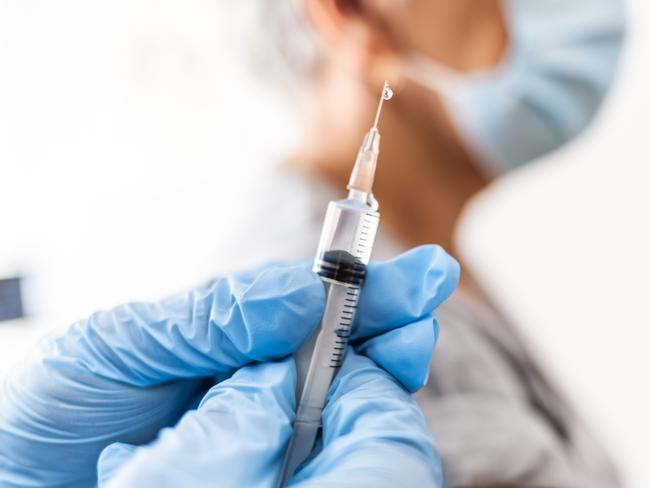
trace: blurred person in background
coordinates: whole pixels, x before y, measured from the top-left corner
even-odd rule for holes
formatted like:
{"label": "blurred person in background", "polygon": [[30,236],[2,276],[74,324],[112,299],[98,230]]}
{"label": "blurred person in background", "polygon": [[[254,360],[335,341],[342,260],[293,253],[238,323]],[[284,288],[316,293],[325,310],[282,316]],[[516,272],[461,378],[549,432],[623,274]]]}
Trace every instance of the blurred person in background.
{"label": "blurred person in background", "polygon": [[[283,54],[289,70],[277,78],[294,96],[301,109],[303,133],[294,150],[253,194],[253,199],[267,205],[262,216],[251,216],[244,229],[223,229],[224,239],[233,248],[221,250],[219,258],[239,267],[244,256],[256,260],[305,258],[314,252],[326,203],[342,194],[359,143],[370,122],[383,79],[396,83],[396,97],[387,104],[381,121],[382,149],[375,186],[384,219],[374,257],[391,257],[419,244],[437,242],[454,251],[454,231],[465,204],[497,175],[547,153],[578,135],[590,122],[612,81],[623,33],[623,10],[619,0],[453,0],[283,0],[265,3],[260,38],[265,44],[264,59],[276,70],[282,62],[270,52]],[[42,344],[41,355],[33,354],[5,390],[0,418],[14,421],[2,430],[0,463],[11,487],[25,478],[40,486],[71,486],[39,476],[32,463],[44,459],[50,472],[65,478],[68,471],[84,472],[78,486],[92,485],[96,477],[95,464],[100,451],[99,478],[105,481],[132,455],[136,461],[123,476],[142,476],[132,468],[149,455],[151,483],[132,486],[177,485],[168,470],[200,463],[215,471],[183,473],[226,485],[235,471],[246,476],[256,469],[268,478],[269,454],[279,438],[245,430],[238,403],[227,403],[219,422],[200,422],[204,411],[192,409],[201,377],[214,372],[214,361],[229,372],[243,351],[218,349],[229,341],[203,326],[214,296],[243,307],[248,297],[257,315],[272,317],[297,344],[296,327],[264,302],[275,302],[268,290],[296,280],[275,278],[269,279],[256,280],[250,272],[215,282],[216,293],[199,289],[159,304],[129,305],[95,315],[74,325],[65,336]],[[532,358],[515,329],[489,301],[489,284],[478,285],[466,267],[458,292],[438,310],[443,336],[430,368],[429,382],[417,397],[441,456],[446,486],[493,486],[608,487],[618,485],[614,468],[573,409]],[[385,393],[362,398],[379,412],[378,430],[360,446],[372,449],[377,439],[396,440],[382,433],[383,422],[397,418],[386,408],[401,394],[397,379],[376,371],[392,383]],[[264,368],[278,369],[273,361],[252,372],[244,367],[232,377],[260,399],[275,394],[275,376],[259,373]],[[318,310],[313,294],[278,292],[279,297],[290,297],[288,311],[303,310],[315,323]],[[212,464],[213,437],[201,435],[214,428],[224,429],[234,444],[222,443],[220,466]],[[175,428],[184,442],[172,442],[172,429],[163,430],[154,449],[136,447],[158,436],[161,425],[171,425],[186,411],[191,410]],[[269,347],[250,356],[273,360],[288,353],[280,345],[260,341]],[[396,282],[394,271],[383,278],[394,287],[422,292],[415,280]],[[265,331],[236,324],[233,331],[245,347],[250,336]],[[238,296],[240,280],[264,285],[258,294]],[[374,304],[390,304],[390,285],[373,296]],[[310,273],[304,274],[304,291],[321,290]],[[223,314],[226,337],[240,315]],[[424,261],[408,268],[416,273],[436,267]],[[241,457],[241,447],[252,444],[251,456]],[[407,459],[396,466],[411,474]],[[279,332],[271,336],[282,343],[286,337]],[[179,377],[195,378],[189,382],[169,381]],[[390,351],[409,351],[392,343]],[[178,328],[159,326],[175,320]],[[159,448],[168,456],[151,456]],[[283,388],[285,401],[294,393]],[[269,43],[268,30],[279,45]],[[417,442],[430,446],[423,435]],[[398,437],[415,432],[403,429]]]}
{"label": "blurred person in background", "polygon": [[[295,0],[285,0],[264,6],[254,51],[254,65],[292,97],[299,110],[302,131],[295,147],[254,192],[256,202],[273,202],[233,231],[218,256],[230,263],[247,263],[246,259],[309,257],[314,252],[327,201],[342,197],[359,144],[371,123],[383,79],[393,83],[396,96],[384,106],[380,128],[382,144],[374,188],[383,217],[373,257],[386,258],[422,243],[436,242],[455,252],[454,231],[467,202],[499,175],[554,150],[579,135],[593,118],[613,79],[624,32],[623,6],[619,0]],[[516,327],[509,323],[489,300],[489,282],[478,285],[465,265],[459,290],[439,311],[443,334],[430,368],[430,379],[418,399],[442,458],[446,486],[618,486],[617,476],[609,459],[550,378],[532,358]]]}

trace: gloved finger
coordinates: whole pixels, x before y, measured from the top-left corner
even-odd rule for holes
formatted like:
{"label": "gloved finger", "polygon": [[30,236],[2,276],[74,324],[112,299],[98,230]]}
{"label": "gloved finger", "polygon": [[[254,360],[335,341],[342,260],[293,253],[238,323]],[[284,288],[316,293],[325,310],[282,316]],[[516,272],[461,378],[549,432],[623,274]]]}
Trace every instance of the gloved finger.
{"label": "gloved finger", "polygon": [[415,401],[394,379],[371,360],[350,350],[330,392],[330,397],[323,414],[322,450],[295,475],[290,486],[297,488],[312,488],[330,486],[373,487],[415,486],[422,487],[441,487],[441,467],[439,458],[432,439],[427,430],[424,418]]}
{"label": "gloved finger", "polygon": [[116,442],[108,446],[104,449],[99,457],[97,465],[97,479],[99,487],[104,486],[122,466],[130,460],[136,452],[138,447],[134,445],[120,442]]}
{"label": "gloved finger", "polygon": [[357,352],[369,357],[376,363],[394,376],[409,392],[414,393],[425,385],[429,375],[429,366],[439,333],[439,324],[435,317],[429,315],[415,322],[367,340],[355,348]]}
{"label": "gloved finger", "polygon": [[219,373],[229,373],[247,363],[280,358],[294,352],[310,334],[319,322],[324,307],[324,291],[320,279],[305,266],[275,266],[258,269],[216,280],[208,285],[156,303],[136,303],[93,314],[89,319],[74,324],[67,333],[55,339],[53,346],[58,358],[64,357],[98,376],[137,386],[147,386],[179,378],[209,376]]}
{"label": "gloved finger", "polygon": [[59,357],[50,347],[40,354],[32,354],[6,377],[0,390],[0,486],[38,486],[42,483],[52,487],[70,487],[95,486],[97,458],[103,447],[117,440],[136,444],[150,442],[161,428],[175,423],[194,397],[202,389],[203,379],[196,379],[170,382],[144,389],[93,376],[78,366],[76,359]]}
{"label": "gloved finger", "polygon": [[271,486],[277,475],[282,451],[290,436],[295,406],[296,370],[294,360],[289,358],[277,363],[260,363],[241,368],[230,378],[213,387],[206,395],[197,410],[188,412],[175,427],[164,429],[152,444],[128,452],[122,447],[106,449],[101,456],[98,471],[103,474],[101,486],[137,487],[144,486],[170,487],[187,486],[197,487],[217,485],[221,487]]}
{"label": "gloved finger", "polygon": [[429,315],[451,294],[458,284],[460,273],[460,268],[456,260],[449,255],[439,246],[425,245],[411,250],[387,262],[370,263],[367,270],[367,277],[360,297],[357,316],[357,323],[352,335],[352,340],[375,336],[418,320]]}

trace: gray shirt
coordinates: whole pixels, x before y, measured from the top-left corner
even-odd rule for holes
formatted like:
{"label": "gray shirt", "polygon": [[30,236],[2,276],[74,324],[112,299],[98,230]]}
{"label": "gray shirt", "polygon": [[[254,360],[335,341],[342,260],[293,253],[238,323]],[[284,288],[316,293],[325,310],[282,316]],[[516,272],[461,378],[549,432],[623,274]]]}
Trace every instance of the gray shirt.
{"label": "gray shirt", "polygon": [[[532,357],[513,326],[488,304],[478,302],[457,291],[437,312],[441,327],[440,339],[432,361],[428,384],[416,396],[441,454],[446,486],[517,485],[563,488],[594,488],[619,486],[615,471],[605,454],[564,398],[557,391]],[[248,208],[239,208],[246,217],[225,232],[215,258],[221,271],[246,267],[266,260],[309,259],[315,252],[327,202],[342,196],[323,183],[294,172],[274,169],[269,171],[249,194]],[[373,257],[379,259],[389,258],[406,250],[380,226]]]}

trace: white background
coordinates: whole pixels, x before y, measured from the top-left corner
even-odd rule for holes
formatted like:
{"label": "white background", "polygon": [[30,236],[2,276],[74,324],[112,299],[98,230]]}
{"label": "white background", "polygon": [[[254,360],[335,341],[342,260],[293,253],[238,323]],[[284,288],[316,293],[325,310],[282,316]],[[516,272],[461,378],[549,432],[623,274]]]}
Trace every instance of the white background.
{"label": "white background", "polygon": [[[249,77],[242,64],[245,16],[233,14],[216,0],[191,2],[114,0],[110,2],[23,0],[0,0],[0,277],[20,273],[27,276],[28,320],[0,324],[0,375],[7,371],[42,332],[121,301],[152,298],[189,286],[216,273],[215,243],[228,237],[223,232],[247,203],[246,185],[260,167],[275,158],[292,134],[292,119],[272,96]],[[650,4],[644,0],[629,1],[631,33],[619,81],[598,121],[583,138],[568,148],[506,178],[482,195],[468,210],[459,234],[467,258],[483,280],[490,280],[495,299],[520,323],[536,351],[616,456],[629,487],[650,487],[650,470],[646,469],[650,431],[650,370],[648,305],[650,265],[650,156],[647,115],[650,111]]]}

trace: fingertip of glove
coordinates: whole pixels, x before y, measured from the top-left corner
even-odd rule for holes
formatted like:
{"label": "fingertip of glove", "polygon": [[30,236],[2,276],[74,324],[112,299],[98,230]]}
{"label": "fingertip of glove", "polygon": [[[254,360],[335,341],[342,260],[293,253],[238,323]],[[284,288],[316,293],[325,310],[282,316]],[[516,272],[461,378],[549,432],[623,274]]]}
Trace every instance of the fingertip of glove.
{"label": "fingertip of glove", "polygon": [[137,447],[129,444],[119,442],[111,444],[102,450],[97,463],[98,488],[100,488],[108,483],[113,476],[135,453]]}
{"label": "fingertip of glove", "polygon": [[273,362],[256,363],[244,367],[235,372],[230,378],[212,387],[206,394],[199,405],[199,409],[205,408],[215,397],[232,395],[242,391],[246,392],[246,398],[250,398],[256,403],[266,403],[260,399],[273,397],[275,402],[282,404],[288,400],[286,411],[291,411],[295,406],[295,392],[297,374],[294,359],[290,357],[281,361]]}
{"label": "fingertip of glove", "polygon": [[404,255],[405,260],[411,261],[411,269],[417,277],[419,273],[424,295],[435,301],[436,306],[447,298],[457,286],[460,278],[460,266],[457,260],[450,255],[439,245],[425,245],[415,248]]}
{"label": "fingertip of glove", "polygon": [[411,323],[429,315],[450,296],[458,284],[460,269],[458,262],[437,245],[425,245],[410,250],[386,262],[373,262],[369,265],[367,277],[360,300],[357,325],[353,331],[353,340],[376,336],[385,332]]}
{"label": "fingertip of glove", "polygon": [[448,289],[448,296],[457,288],[460,281],[462,271],[460,264],[454,257],[447,253],[441,248],[448,262],[448,277],[447,281]]}
{"label": "fingertip of glove", "polygon": [[284,266],[273,266],[265,269],[258,274],[250,285],[237,294],[236,299],[240,309],[247,334],[246,338],[247,344],[241,344],[240,350],[255,360],[267,360],[280,358],[292,353],[304,342],[320,321],[325,303],[324,287],[319,277],[304,264]]}
{"label": "fingertip of glove", "polygon": [[411,311],[411,316],[416,317],[429,313],[447,299],[458,285],[460,274],[460,267],[458,262],[439,245],[423,245],[410,250],[391,260],[381,263],[374,263],[369,270],[366,289],[378,287],[389,293],[388,287],[393,290],[400,289],[405,293],[403,306]]}
{"label": "fingertip of glove", "polygon": [[429,365],[439,333],[439,328],[437,320],[430,316],[413,323],[393,330],[368,340],[359,347],[359,352],[369,357],[398,380],[409,392],[414,393],[423,387],[428,379]]}
{"label": "fingertip of glove", "polygon": [[[203,398],[197,410],[199,416],[206,419],[229,416],[236,426],[238,419],[248,419],[246,429],[253,428],[260,423],[264,424],[268,427],[275,426],[283,436],[289,434],[291,424],[294,418],[296,405],[296,372],[293,358],[287,358],[279,362],[271,362],[257,363],[241,368],[230,378],[212,387]],[[238,434],[243,435],[241,429]]]}

